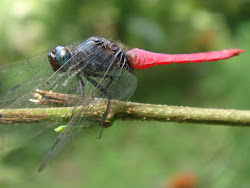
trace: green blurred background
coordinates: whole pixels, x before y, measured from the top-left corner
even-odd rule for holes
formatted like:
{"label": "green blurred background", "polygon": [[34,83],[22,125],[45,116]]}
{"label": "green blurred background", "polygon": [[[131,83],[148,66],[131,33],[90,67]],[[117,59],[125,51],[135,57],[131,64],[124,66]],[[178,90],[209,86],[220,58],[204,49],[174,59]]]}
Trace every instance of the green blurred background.
{"label": "green blurred background", "polygon": [[[43,51],[74,40],[86,39],[91,36],[99,36],[109,39],[120,41],[130,47],[136,47],[152,51],[166,53],[190,53],[225,49],[230,48],[241,48],[247,51],[238,57],[223,61],[198,64],[173,64],[137,71],[138,87],[130,101],[146,103],[249,110],[250,106],[250,77],[249,73],[250,65],[250,10],[250,0],[192,0],[188,1],[174,0],[125,0],[121,1],[109,0],[39,0],[1,0],[0,5],[0,65],[24,59]],[[24,145],[14,149],[1,157],[0,168],[0,187],[56,187],[60,188],[69,187],[116,187],[157,188],[170,186],[175,181],[182,181],[183,176],[188,176],[199,187],[227,188],[244,187],[250,187],[250,128],[243,128],[170,123],[130,121],[115,121],[112,127],[105,129],[101,139],[96,139],[101,129],[95,128],[66,148],[49,167],[39,174],[36,171],[43,157],[47,152],[56,136],[53,130],[48,131]]]}

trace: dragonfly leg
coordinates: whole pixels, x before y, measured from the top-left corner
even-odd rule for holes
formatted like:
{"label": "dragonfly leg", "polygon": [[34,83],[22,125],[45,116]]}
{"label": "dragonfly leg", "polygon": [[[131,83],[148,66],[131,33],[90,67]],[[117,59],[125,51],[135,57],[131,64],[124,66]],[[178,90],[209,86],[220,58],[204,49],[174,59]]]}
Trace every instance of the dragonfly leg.
{"label": "dragonfly leg", "polygon": [[85,85],[79,73],[77,76],[77,78],[79,86],[80,94],[81,92],[81,97],[83,98],[85,94],[84,93],[84,87]]}
{"label": "dragonfly leg", "polygon": [[67,92],[67,94],[70,94],[76,91],[79,91],[80,89],[81,95],[81,96],[85,96],[84,91],[84,87],[85,85],[81,77],[80,78],[80,74],[79,77],[77,74],[78,86],[78,87]]}
{"label": "dragonfly leg", "polygon": [[99,140],[101,138],[103,130],[103,126],[105,125],[103,125],[106,118],[107,117],[110,104],[111,99],[109,99],[108,102],[107,107],[102,119],[101,125],[101,129],[100,134],[98,138]]}
{"label": "dragonfly leg", "polygon": [[[100,134],[98,138],[99,139],[101,138],[104,124],[104,122],[107,116],[110,104],[111,98],[112,97],[108,94],[106,89],[108,88],[104,88],[98,84],[95,80],[91,79],[88,74],[84,74],[84,77],[92,84],[96,87],[108,98],[108,102],[106,110],[102,117],[101,124],[101,130]],[[111,76],[109,76],[111,80],[110,83],[109,82],[108,87],[111,83],[113,79],[113,78],[111,79]],[[97,77],[101,76],[100,74],[99,76],[95,76]],[[91,76],[94,75],[93,73]]]}
{"label": "dragonfly leg", "polygon": [[112,75],[99,74],[95,73],[91,73],[89,74],[90,76],[88,77],[94,77],[103,78],[103,77],[107,79],[110,79],[109,83],[107,84],[105,89],[108,89],[112,82],[114,78]]}
{"label": "dragonfly leg", "polygon": [[76,89],[73,89],[67,92],[67,94],[70,94],[74,92],[79,90],[79,88],[74,88]]}
{"label": "dragonfly leg", "polygon": [[[79,86],[79,88],[81,95],[79,102],[76,104],[72,110],[70,117],[71,118],[74,111],[77,107],[82,101],[84,97],[85,93],[84,95],[84,87],[85,85],[79,73],[77,76],[77,78]],[[77,90],[79,89],[75,89],[70,91],[71,92],[75,90]]]}

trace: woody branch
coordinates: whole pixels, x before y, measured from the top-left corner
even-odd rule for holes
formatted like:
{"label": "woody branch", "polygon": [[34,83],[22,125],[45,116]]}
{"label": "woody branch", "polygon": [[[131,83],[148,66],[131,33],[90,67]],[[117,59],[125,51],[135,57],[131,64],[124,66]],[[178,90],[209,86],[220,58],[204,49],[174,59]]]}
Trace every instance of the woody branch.
{"label": "woody branch", "polygon": [[[200,108],[177,106],[161,105],[127,102],[112,100],[111,103],[111,107],[105,123],[106,126],[110,126],[114,120],[130,120],[153,121],[169,122],[188,123],[198,124],[231,126],[248,127],[250,126],[250,111],[229,109],[220,109]],[[54,121],[57,119],[64,120],[66,123],[70,118],[73,107],[59,107],[66,102],[70,104],[74,104],[74,100],[76,100],[77,96],[67,94],[55,93],[41,90],[37,90],[35,96],[39,99],[34,101],[38,104],[52,104],[58,107],[48,108],[13,109],[6,110],[2,109],[0,111],[0,124],[25,123],[43,121],[41,120]],[[98,106],[98,110],[94,107],[88,111],[88,116],[102,116],[105,112],[107,99],[96,99],[92,101],[96,104],[93,106]],[[82,107],[80,106],[75,109],[77,111]]]}

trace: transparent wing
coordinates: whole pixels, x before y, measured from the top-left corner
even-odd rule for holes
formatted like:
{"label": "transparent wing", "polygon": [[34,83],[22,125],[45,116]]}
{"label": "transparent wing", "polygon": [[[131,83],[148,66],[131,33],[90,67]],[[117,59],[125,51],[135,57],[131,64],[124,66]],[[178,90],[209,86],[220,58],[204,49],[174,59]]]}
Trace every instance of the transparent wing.
{"label": "transparent wing", "polygon": [[[48,61],[48,54],[51,50],[46,51],[41,53],[27,60],[21,61],[0,67],[0,108],[8,108],[10,104],[11,104],[32,90],[36,88],[47,80],[54,72],[50,65]],[[81,41],[77,41],[64,45],[69,48],[73,48],[77,46]]]}
{"label": "transparent wing", "polygon": [[[42,170],[47,166],[50,161],[54,159],[59,152],[70,142],[84,133],[87,127],[91,127],[95,125],[99,125],[103,122],[104,118],[95,119],[97,118],[90,118],[87,114],[93,107],[98,112],[100,108],[103,108],[103,106],[109,107],[110,110],[112,107],[109,103],[109,99],[128,100],[134,92],[137,84],[137,80],[135,76],[127,71],[120,69],[119,63],[112,68],[107,70],[105,74],[113,77],[112,82],[107,89],[107,92],[110,97],[108,100],[103,100],[108,97],[100,90],[98,89],[89,82],[84,82],[88,85],[87,87],[89,92],[89,96],[82,100],[79,106],[81,106],[80,110],[75,114],[67,125],[67,126],[56,139],[53,145],[49,151],[44,158],[38,171]],[[104,76],[100,78],[97,78],[96,82],[103,88],[110,82],[110,79]],[[98,99],[98,101],[96,97],[104,97]],[[97,100],[99,105],[102,105],[102,107],[97,105]],[[112,64],[117,62],[115,60]],[[91,84],[92,88],[90,90]]]}
{"label": "transparent wing", "polygon": [[50,66],[48,62],[48,52],[50,51],[46,51],[30,59],[11,64],[10,65],[1,67],[0,72],[0,100],[1,108],[5,108],[15,101],[19,98],[27,93],[44,82],[54,73]]}
{"label": "transparent wing", "polygon": [[[32,94],[33,90],[43,83],[54,73],[48,62],[48,52],[51,50],[48,50],[29,59],[0,67],[0,108],[5,108],[7,112],[7,110],[11,108],[26,108],[41,107],[46,108],[46,106],[39,106],[34,103],[30,102],[29,99],[33,98]],[[13,123],[5,123],[1,120],[5,117],[0,115],[0,152],[22,143],[38,135],[47,129],[54,125],[54,123],[42,121],[33,123],[20,123],[13,121]],[[78,45],[82,41],[77,41],[64,45],[69,48],[73,48]]]}
{"label": "transparent wing", "polygon": [[[87,65],[92,63],[91,60],[87,61],[83,66],[78,63],[81,62],[86,58],[81,52],[77,52],[71,59],[48,79],[44,79],[42,84],[38,87],[33,87],[26,90],[32,89],[31,91],[23,92],[21,96],[16,90],[20,87],[14,85],[12,90],[18,94],[17,100],[14,101],[6,111],[16,108],[34,108],[38,107],[47,110],[47,114],[50,113],[51,104],[37,104],[29,100],[34,98],[33,93],[36,92],[36,89],[55,92],[56,93],[73,94],[77,96],[81,96],[82,92],[81,88],[79,88],[79,80],[76,75],[80,75],[81,79],[84,84],[84,98],[78,97],[72,104],[64,103],[61,107],[76,107],[76,105],[81,106],[80,110],[73,115],[66,127],[56,140],[41,164],[40,170],[42,170],[70,141],[76,138],[84,132],[83,128],[102,123],[103,119],[91,119],[87,116],[87,112],[94,107],[98,112],[99,106],[95,106],[96,98],[104,98],[122,100],[128,100],[135,90],[137,81],[135,76],[120,66],[119,61],[114,59],[109,64],[111,65],[106,72],[96,74],[96,76],[91,78],[91,82],[82,73],[84,69]],[[39,124],[45,124],[45,128],[53,127],[53,126],[62,124],[63,119],[57,119],[53,121],[40,120]],[[18,127],[27,126],[27,123],[18,123]],[[96,54],[101,53],[100,48],[93,52]],[[105,88],[106,95],[100,88],[100,87]],[[37,132],[33,131],[34,136],[41,132]],[[66,72],[64,68],[67,66]],[[30,78],[34,78],[31,75]],[[13,141],[12,145],[15,145]],[[94,82],[98,85],[93,84]]]}

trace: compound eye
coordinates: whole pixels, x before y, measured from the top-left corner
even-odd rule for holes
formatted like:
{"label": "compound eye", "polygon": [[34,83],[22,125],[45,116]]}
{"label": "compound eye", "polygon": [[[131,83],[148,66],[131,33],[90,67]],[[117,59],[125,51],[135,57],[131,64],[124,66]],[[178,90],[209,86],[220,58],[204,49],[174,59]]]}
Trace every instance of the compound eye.
{"label": "compound eye", "polygon": [[50,52],[49,51],[48,58],[49,62],[54,71],[56,71],[68,61],[71,57],[71,55],[69,51],[66,47],[61,46],[57,46],[57,47]]}
{"label": "compound eye", "polygon": [[58,63],[58,64],[60,67],[64,65],[71,57],[71,55],[69,51],[66,47],[60,46],[59,46],[55,48],[55,56],[56,60]]}

